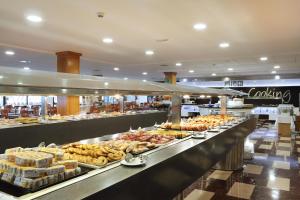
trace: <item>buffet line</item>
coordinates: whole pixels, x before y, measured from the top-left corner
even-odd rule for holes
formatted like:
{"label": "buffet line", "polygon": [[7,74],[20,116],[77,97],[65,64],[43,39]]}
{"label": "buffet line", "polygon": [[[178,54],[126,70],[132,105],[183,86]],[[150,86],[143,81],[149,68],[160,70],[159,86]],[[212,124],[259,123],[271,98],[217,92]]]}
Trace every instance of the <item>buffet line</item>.
{"label": "buffet line", "polygon": [[113,135],[108,139],[98,138],[83,140],[78,142],[60,145],[52,144],[46,145],[43,143],[37,147],[31,148],[26,148],[18,147],[6,149],[4,154],[0,154],[0,185],[4,186],[0,190],[4,188],[12,188],[5,192],[12,191],[10,195],[20,196],[43,189],[56,184],[87,173],[87,172],[100,168],[110,170],[109,166],[113,164],[131,166],[142,166],[146,164],[147,160],[147,155],[160,150],[169,146],[191,138],[205,139],[207,135],[217,133],[221,130],[227,129],[243,120],[244,119],[226,115],[211,115],[209,116],[200,116],[183,120],[179,124],[174,124],[167,122],[145,129],[130,130],[127,132]]}
{"label": "buffet line", "polygon": [[70,115],[60,116],[62,115],[57,114],[49,116],[49,115],[38,117],[19,117],[14,119],[10,119],[0,118],[0,129],[7,128],[20,127],[28,125],[36,125],[49,124],[65,122],[77,121],[94,119],[107,118],[113,117],[124,116],[139,114],[154,113],[159,112],[159,110],[144,110],[142,111],[138,111],[116,112],[108,112],[92,113],[88,114]]}

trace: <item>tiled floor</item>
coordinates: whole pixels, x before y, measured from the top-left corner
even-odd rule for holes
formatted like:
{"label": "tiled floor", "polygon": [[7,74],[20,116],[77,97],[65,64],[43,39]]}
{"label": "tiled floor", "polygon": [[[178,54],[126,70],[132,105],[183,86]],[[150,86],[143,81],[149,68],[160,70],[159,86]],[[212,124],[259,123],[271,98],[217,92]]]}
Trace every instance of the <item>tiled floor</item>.
{"label": "tiled floor", "polygon": [[277,131],[272,124],[267,123],[263,126],[269,128],[259,128],[249,135],[248,140],[254,151],[253,159],[244,161],[245,165],[243,171],[228,171],[212,170],[202,177],[182,193],[186,200],[236,200],[240,199],[263,200],[300,200],[300,143],[300,135],[294,138],[288,137],[278,137]]}

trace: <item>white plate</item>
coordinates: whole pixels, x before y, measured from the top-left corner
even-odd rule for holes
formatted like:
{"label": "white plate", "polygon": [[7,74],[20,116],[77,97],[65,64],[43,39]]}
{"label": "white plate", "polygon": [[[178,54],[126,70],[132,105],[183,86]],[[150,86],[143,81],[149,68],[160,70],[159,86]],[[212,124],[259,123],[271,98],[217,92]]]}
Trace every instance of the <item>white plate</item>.
{"label": "white plate", "polygon": [[192,135],[192,138],[197,139],[205,139],[207,137],[204,135],[200,135],[194,134],[196,135]]}
{"label": "white plate", "polygon": [[228,126],[220,126],[221,129],[228,129],[230,127]]}
{"label": "white plate", "polygon": [[146,160],[145,159],[141,162],[140,158],[136,157],[138,158],[134,158],[134,160],[130,162],[125,161],[127,160],[122,160],[121,163],[122,165],[129,166],[141,166],[146,164]]}
{"label": "white plate", "polygon": [[219,132],[219,129],[211,129],[206,132]]}

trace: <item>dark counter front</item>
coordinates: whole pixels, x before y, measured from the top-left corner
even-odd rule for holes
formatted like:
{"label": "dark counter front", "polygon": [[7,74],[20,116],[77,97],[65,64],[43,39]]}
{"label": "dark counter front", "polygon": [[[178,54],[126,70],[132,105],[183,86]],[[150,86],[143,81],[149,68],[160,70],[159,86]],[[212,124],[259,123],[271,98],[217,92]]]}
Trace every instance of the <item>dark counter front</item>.
{"label": "dark counter front", "polygon": [[55,123],[51,124],[33,125],[9,128],[0,129],[0,152],[4,152],[8,148],[20,146],[23,147],[32,147],[37,146],[41,142],[61,144],[73,142],[89,138],[101,137],[101,136],[115,133],[128,131],[131,126],[134,129],[141,127],[146,127],[153,126],[155,122],[160,123],[167,121],[167,112],[156,112],[154,113],[148,113],[142,114],[128,115],[113,117],[93,119],[68,122]]}
{"label": "dark counter front", "polygon": [[254,130],[257,119],[251,118],[231,128],[220,133],[212,133],[210,137],[205,140],[189,139],[183,141],[177,144],[164,148],[149,155],[149,158],[146,166],[138,168],[131,168],[119,166],[57,190],[53,192],[37,197],[37,199],[45,200],[46,199],[58,199],[63,197],[67,200],[81,199],[84,198],[88,199],[115,200],[167,200],[171,199],[181,192],[204,174],[227,154],[240,140],[244,138]]}

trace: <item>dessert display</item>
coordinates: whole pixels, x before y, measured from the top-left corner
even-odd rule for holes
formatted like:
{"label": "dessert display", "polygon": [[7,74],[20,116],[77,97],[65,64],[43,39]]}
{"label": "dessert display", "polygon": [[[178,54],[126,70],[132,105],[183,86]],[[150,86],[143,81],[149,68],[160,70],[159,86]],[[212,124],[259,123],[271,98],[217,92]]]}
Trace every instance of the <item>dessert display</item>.
{"label": "dessert display", "polygon": [[78,162],[75,160],[62,160],[63,156],[63,152],[61,149],[44,147],[40,148],[24,149],[20,147],[16,147],[18,148],[7,149],[4,154],[0,155],[0,180],[28,190],[35,191],[43,187],[51,185],[65,180],[73,177],[81,173],[81,169],[78,165]]}

